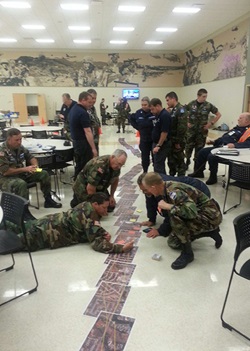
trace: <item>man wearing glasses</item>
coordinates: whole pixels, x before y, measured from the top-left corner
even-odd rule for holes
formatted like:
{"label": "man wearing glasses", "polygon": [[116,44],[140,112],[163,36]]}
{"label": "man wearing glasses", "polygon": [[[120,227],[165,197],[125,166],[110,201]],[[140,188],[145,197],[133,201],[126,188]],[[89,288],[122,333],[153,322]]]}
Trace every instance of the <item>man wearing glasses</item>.
{"label": "man wearing glasses", "polygon": [[117,188],[119,182],[120,170],[122,166],[124,166],[127,159],[127,155],[125,151],[118,149],[111,155],[98,156],[92,159],[86,164],[82,170],[78,175],[73,185],[74,196],[70,204],[72,208],[82,202],[86,201],[89,195],[91,195],[97,192],[103,192],[109,194],[108,189],[110,187],[109,203],[108,212],[112,212],[114,210],[116,203],[114,198],[114,194]]}

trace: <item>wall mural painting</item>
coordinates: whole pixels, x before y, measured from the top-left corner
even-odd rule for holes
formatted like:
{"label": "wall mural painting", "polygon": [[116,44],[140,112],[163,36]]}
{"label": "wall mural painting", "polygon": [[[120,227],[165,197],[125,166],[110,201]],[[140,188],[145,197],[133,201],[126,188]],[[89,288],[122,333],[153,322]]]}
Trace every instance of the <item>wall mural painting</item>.
{"label": "wall mural painting", "polygon": [[226,79],[243,76],[246,74],[247,58],[247,37],[248,21],[244,21],[241,25],[236,26],[212,39],[209,39],[200,46],[192,50],[185,52],[185,69],[183,77],[183,85],[185,86],[207,82]]}
{"label": "wall mural painting", "polygon": [[139,54],[132,55],[115,53],[101,54],[96,54],[89,56],[78,54],[62,54],[58,53],[42,54],[35,56],[25,54],[21,54],[17,57],[13,57],[13,53],[0,54],[0,86],[48,86],[52,87],[56,86],[79,87],[112,87],[126,83],[134,84],[140,86],[181,86],[184,69],[182,56],[175,54],[163,54],[159,55]]}

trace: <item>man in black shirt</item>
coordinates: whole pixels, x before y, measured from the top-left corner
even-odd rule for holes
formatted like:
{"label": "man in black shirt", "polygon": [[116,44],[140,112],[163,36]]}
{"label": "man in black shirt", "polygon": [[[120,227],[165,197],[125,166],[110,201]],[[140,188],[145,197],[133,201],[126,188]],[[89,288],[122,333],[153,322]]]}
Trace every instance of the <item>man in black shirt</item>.
{"label": "man in black shirt", "polygon": [[154,172],[166,174],[165,163],[167,157],[170,150],[170,138],[171,122],[171,118],[170,114],[166,110],[166,109],[162,107],[162,103],[160,99],[154,97],[150,102],[150,107],[151,113],[157,118],[153,122],[154,126],[152,132],[153,147],[154,161]]}
{"label": "man in black shirt", "polygon": [[91,127],[91,123],[89,115],[87,110],[91,108],[93,104],[92,96],[87,92],[80,93],[78,102],[71,110],[69,116],[71,136],[73,141],[74,152],[75,158],[75,171],[74,180],[89,160],[97,156],[97,152],[95,144]]}
{"label": "man in black shirt", "polygon": [[213,141],[212,140],[208,141],[208,144],[212,144],[212,147],[207,147],[202,149],[198,152],[195,171],[187,176],[199,178],[204,178],[204,172],[206,165],[207,160],[209,164],[210,176],[206,183],[207,185],[211,185],[217,183],[217,179],[218,163],[222,161],[217,156],[212,154],[211,150],[225,145],[229,148],[250,148],[250,113],[246,112],[241,114],[238,118],[238,125],[233,128],[226,133],[221,137]]}

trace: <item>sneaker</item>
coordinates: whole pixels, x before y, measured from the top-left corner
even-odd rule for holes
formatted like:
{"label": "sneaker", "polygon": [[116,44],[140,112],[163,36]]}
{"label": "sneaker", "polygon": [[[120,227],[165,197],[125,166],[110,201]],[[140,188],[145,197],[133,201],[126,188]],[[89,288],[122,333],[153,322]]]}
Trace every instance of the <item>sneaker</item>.
{"label": "sneaker", "polygon": [[47,208],[61,208],[62,206],[62,204],[60,203],[55,202],[52,198],[47,198],[46,200],[45,198],[44,207]]}

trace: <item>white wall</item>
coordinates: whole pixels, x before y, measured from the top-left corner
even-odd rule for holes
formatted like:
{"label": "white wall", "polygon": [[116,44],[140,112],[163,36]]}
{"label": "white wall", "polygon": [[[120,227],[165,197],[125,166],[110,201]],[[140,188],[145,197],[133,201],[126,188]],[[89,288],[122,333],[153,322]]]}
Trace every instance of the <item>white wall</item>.
{"label": "white wall", "polygon": [[[222,116],[217,125],[221,125],[223,122],[227,123],[230,127],[235,125],[237,120],[238,115],[242,112],[245,82],[245,77],[241,77],[231,79],[212,82],[185,87],[147,88],[140,88],[140,97],[147,96],[150,98],[156,97],[160,98],[164,106],[166,105],[165,100],[165,96],[168,92],[173,91],[177,93],[180,102],[184,104],[196,99],[197,92],[200,88],[204,88],[208,90],[208,100],[216,106],[217,106],[222,115]],[[48,119],[53,119],[55,115],[55,111],[60,109],[62,102],[61,95],[64,93],[69,93],[74,100],[78,100],[78,96],[81,91],[87,90],[87,88],[71,87],[72,88],[56,87],[2,87],[0,91],[0,110],[9,110],[13,111],[13,102],[12,93],[16,93],[45,94]],[[113,104],[122,94],[122,87],[112,88],[96,88],[98,94],[96,107],[99,114],[99,104],[103,96],[106,103],[109,107],[108,111],[113,112]],[[131,110],[133,112],[140,107],[140,100],[130,101]]]}
{"label": "white wall", "polygon": [[[87,90],[89,88],[70,87],[72,88],[58,87],[15,87],[2,87],[0,91],[0,110],[9,110],[13,111],[13,100],[12,93],[39,94],[44,94],[46,102],[47,112],[48,119],[53,119],[55,115],[55,111],[61,108],[62,103],[62,99],[61,97],[63,93],[69,93],[71,96],[71,98],[77,101],[80,92]],[[99,87],[94,89],[98,92],[96,106],[98,114],[99,112],[99,105],[101,98],[105,98],[105,103],[109,106],[108,111],[111,112],[113,111],[113,102],[117,102],[118,98],[122,96],[122,88],[99,88]],[[165,95],[172,90],[179,94],[182,88],[178,87],[178,88],[169,87],[167,88],[140,88],[140,97],[148,96],[150,98],[156,97],[161,99],[164,107],[165,105]],[[129,101],[131,108],[132,112],[140,108],[140,100]]]}
{"label": "white wall", "polygon": [[194,85],[186,87],[182,87],[179,99],[182,104],[188,103],[192,100],[196,99],[197,95],[197,91],[201,88],[205,88],[208,92],[208,101],[215,105],[219,110],[222,116],[216,125],[222,125],[220,124],[225,123],[232,127],[237,124],[237,118],[243,111],[244,90],[245,84],[245,77],[239,77],[230,79],[217,81],[201,84]]}

